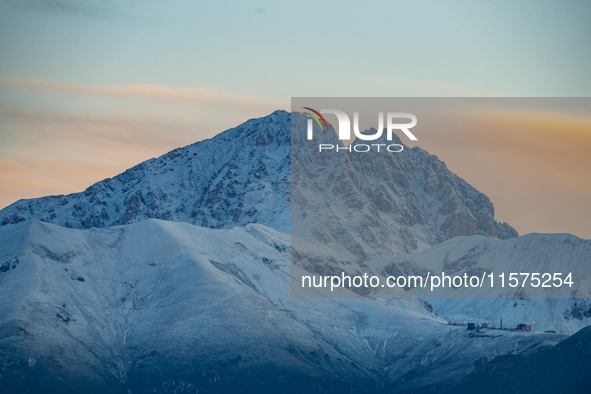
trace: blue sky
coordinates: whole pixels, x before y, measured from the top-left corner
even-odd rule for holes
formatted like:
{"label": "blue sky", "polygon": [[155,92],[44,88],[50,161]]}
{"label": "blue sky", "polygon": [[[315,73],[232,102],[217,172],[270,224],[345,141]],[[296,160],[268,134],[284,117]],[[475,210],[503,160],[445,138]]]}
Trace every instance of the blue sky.
{"label": "blue sky", "polygon": [[268,1],[170,1],[3,0],[0,4],[0,131],[0,208],[19,199],[80,191],[96,181],[114,175],[139,162],[176,148],[214,135],[249,118],[266,115],[276,108],[289,109],[292,96],[442,96],[589,97],[591,92],[591,1],[308,1],[290,2]]}
{"label": "blue sky", "polygon": [[0,5],[0,72],[4,78],[40,79],[57,83],[83,85],[158,84],[254,95],[283,101],[292,96],[407,96],[426,95],[565,96],[588,96],[591,89],[591,27],[591,4],[587,1],[328,1],[276,2],[268,1],[134,1],[12,0]]}

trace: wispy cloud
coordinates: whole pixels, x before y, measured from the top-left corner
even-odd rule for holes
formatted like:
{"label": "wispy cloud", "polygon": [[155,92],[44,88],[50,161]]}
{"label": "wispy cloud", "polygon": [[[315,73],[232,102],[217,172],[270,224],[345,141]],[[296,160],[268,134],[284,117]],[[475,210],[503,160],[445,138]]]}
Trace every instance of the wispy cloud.
{"label": "wispy cloud", "polygon": [[82,0],[8,0],[9,3],[20,8],[30,9],[48,14],[68,14],[84,16],[103,17],[109,15],[111,10],[116,6],[112,1],[107,1],[103,0],[99,2],[84,1]]}
{"label": "wispy cloud", "polygon": [[276,108],[277,102],[265,98],[232,94],[203,89],[198,90],[190,88],[148,84],[128,85],[67,85],[38,80],[0,78],[0,86],[7,88],[31,90],[31,91],[94,96],[103,96],[149,100],[184,102],[205,105],[225,105],[250,110],[265,108]]}
{"label": "wispy cloud", "polygon": [[[5,121],[10,121],[17,124],[20,131],[33,133],[36,137],[30,142],[31,146],[45,143],[47,139],[75,142],[83,142],[89,144],[97,143],[126,144],[133,144],[137,146],[151,147],[174,146],[186,142],[186,133],[179,133],[176,126],[170,122],[151,119],[138,119],[134,117],[103,117],[79,114],[49,113],[0,105],[0,114]],[[165,133],[164,130],[175,130],[177,133],[171,132]],[[200,138],[196,136],[192,138]]]}
{"label": "wispy cloud", "polygon": [[168,121],[157,117],[148,119],[132,115],[104,117],[79,114],[37,112],[37,110],[14,107],[0,106],[0,116],[3,133],[0,148],[0,191],[0,209],[19,199],[37,197],[50,194],[65,194],[80,191],[100,180],[117,174],[132,166],[150,158],[158,156],[178,147],[191,143],[220,131],[211,128],[207,123],[196,119],[180,122]]}

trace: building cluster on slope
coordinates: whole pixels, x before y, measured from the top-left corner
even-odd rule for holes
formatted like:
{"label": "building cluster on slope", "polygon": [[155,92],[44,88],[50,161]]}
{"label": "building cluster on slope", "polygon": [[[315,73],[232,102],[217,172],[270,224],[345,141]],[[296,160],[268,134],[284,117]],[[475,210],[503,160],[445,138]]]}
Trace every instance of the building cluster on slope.
{"label": "building cluster on slope", "polygon": [[466,327],[466,329],[470,331],[472,330],[489,329],[495,330],[518,331],[532,331],[531,325],[523,324],[524,323],[519,324],[514,328],[503,328],[502,321],[501,318],[501,323],[499,328],[497,328],[492,325],[488,323],[484,323],[480,324],[479,322],[472,323],[460,322],[461,323],[456,322],[448,321],[448,325],[455,326],[459,326]]}

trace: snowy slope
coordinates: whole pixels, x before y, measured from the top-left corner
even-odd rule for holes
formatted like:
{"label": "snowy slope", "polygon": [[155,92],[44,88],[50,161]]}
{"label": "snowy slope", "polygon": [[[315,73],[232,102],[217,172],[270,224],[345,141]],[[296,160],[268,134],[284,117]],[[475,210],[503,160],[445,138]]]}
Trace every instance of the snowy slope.
{"label": "snowy slope", "polygon": [[102,229],[74,230],[32,220],[0,227],[0,262],[12,262],[0,274],[0,382],[5,392],[127,392],[235,392],[239,386],[242,392],[299,392],[322,388],[323,392],[398,390],[439,384],[447,385],[472,371],[476,361],[508,353],[529,352],[555,344],[563,335],[503,333],[497,337],[470,338],[464,329],[446,326],[444,320],[426,310],[420,300],[374,300],[358,297],[343,299],[291,299],[289,236],[258,224],[230,230],[213,230],[169,221],[147,220],[133,224]]}
{"label": "snowy slope", "polygon": [[[532,324],[533,329],[540,331],[551,330],[571,334],[591,323],[591,304],[588,298],[591,287],[591,277],[588,264],[591,260],[591,240],[584,240],[569,234],[530,234],[507,240],[499,240],[478,236],[453,238],[422,252],[410,255],[386,256],[365,263],[383,275],[418,274],[427,270],[439,275],[443,272],[450,276],[467,274],[481,277],[483,273],[495,272],[495,287],[491,288],[488,280],[482,288],[454,288],[444,294],[459,299],[429,299],[436,312],[450,320],[458,321],[475,320],[494,322],[498,328],[502,317],[505,327],[514,327],[520,323]],[[519,273],[562,273],[562,279],[570,272],[575,283],[571,289],[565,285],[558,291],[554,288],[533,288],[529,286],[522,287],[523,276],[519,276],[519,285],[513,288],[508,285],[508,277],[510,272]],[[409,290],[411,294],[428,297],[429,291]],[[506,273],[504,289],[500,287],[501,282],[498,276],[502,272]]]}

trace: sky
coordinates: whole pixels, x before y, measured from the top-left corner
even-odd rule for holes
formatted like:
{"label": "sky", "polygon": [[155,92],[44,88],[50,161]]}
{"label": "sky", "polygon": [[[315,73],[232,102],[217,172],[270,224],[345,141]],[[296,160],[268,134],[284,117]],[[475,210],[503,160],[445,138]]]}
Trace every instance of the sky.
{"label": "sky", "polygon": [[[591,92],[591,4],[587,1],[352,1],[219,1],[215,2],[171,1],[0,0],[0,209],[19,199],[77,192],[98,181],[117,174],[142,161],[214,135],[253,117],[265,116],[276,109],[290,109],[290,97],[589,97]],[[445,161],[451,169],[493,199],[498,220],[510,222],[520,232],[568,232],[591,239],[591,226],[581,218],[590,217],[590,191],[581,185],[591,183],[586,172],[591,163],[584,158],[591,132],[583,119],[582,132],[555,127],[543,140],[522,121],[532,122],[531,112],[513,116],[506,109],[493,120],[485,118],[491,114],[470,114],[474,127],[446,134],[435,134],[418,144]],[[560,186],[553,189],[531,170],[524,173],[525,157],[559,182]],[[518,140],[509,149],[491,143],[490,135],[507,131]],[[473,133],[483,125],[491,125],[490,133]],[[552,141],[560,141],[562,155],[555,154]],[[495,147],[482,153],[482,146]]]}

